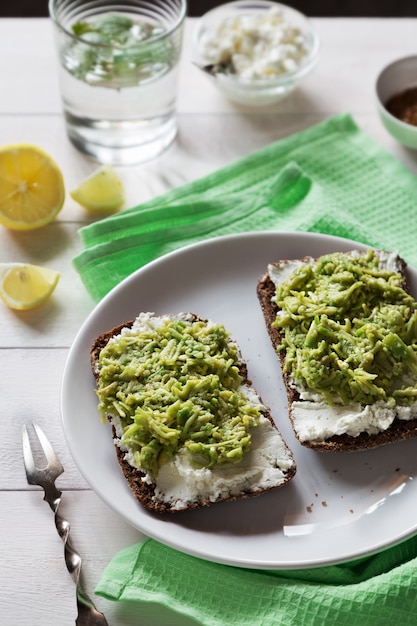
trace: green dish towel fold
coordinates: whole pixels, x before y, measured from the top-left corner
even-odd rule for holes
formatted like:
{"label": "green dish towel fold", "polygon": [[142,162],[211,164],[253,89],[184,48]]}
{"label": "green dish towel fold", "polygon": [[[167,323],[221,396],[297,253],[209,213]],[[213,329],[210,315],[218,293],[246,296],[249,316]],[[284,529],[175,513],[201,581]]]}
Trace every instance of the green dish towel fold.
{"label": "green dish towel fold", "polygon": [[374,556],[347,564],[322,568],[273,572],[235,568],[206,561],[180,553],[153,540],[148,540],[120,551],[107,567],[96,589],[96,593],[108,599],[136,603],[151,603],[157,616],[159,604],[190,618],[203,626],[388,626],[398,623],[402,626],[414,626],[417,622],[417,536],[395,547]]}
{"label": "green dish towel fold", "polygon": [[[98,300],[129,274],[160,255],[189,243],[218,235],[255,230],[312,231],[350,238],[374,246],[397,251],[411,264],[417,265],[416,227],[417,205],[417,179],[358,128],[349,115],[340,115],[302,132],[277,142],[206,177],[176,189],[156,199],[81,229],[80,234],[85,249],[73,261],[89,293]],[[276,571],[248,570],[211,563],[183,554],[152,540],[130,547],[115,556],[104,572],[95,592],[109,599],[152,604],[157,612],[161,604],[206,626],[331,626],[335,625],[382,626],[398,622],[404,626],[417,624],[417,541],[416,536],[376,555],[347,564],[294,571]]]}
{"label": "green dish towel fold", "polygon": [[319,232],[354,239],[370,245],[398,251],[409,263],[417,265],[414,225],[417,213],[417,179],[391,156],[360,130],[348,114],[335,117],[304,131],[281,140],[208,176],[173,190],[153,200],[80,229],[84,249],[73,261],[89,293],[97,301],[132,272],[161,255],[190,243],[211,237],[240,232],[266,230]]}

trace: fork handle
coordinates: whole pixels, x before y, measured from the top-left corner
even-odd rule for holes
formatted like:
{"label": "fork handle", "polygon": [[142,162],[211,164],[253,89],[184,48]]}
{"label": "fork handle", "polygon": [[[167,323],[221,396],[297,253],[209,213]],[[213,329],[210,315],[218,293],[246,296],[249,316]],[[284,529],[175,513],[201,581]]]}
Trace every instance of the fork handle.
{"label": "fork handle", "polygon": [[94,604],[82,588],[80,580],[82,559],[73,547],[69,536],[70,528],[70,524],[64,517],[59,514],[59,508],[62,493],[55,488],[49,490],[45,490],[45,498],[54,513],[55,526],[58,533],[64,544],[64,550],[65,562],[67,569],[76,585],[76,596],[78,616],[75,622],[77,626],[107,626],[107,622],[104,616],[95,608]]}
{"label": "fork handle", "polygon": [[[78,583],[79,573],[81,565],[81,559],[72,546],[69,540],[70,524],[65,518],[60,515],[58,511],[61,501],[62,492],[55,487],[55,485],[47,485],[43,487],[45,492],[44,499],[49,505],[54,514],[55,527],[60,537],[64,544],[65,563],[70,574],[76,584]],[[78,560],[80,562],[77,568],[73,562]]]}
{"label": "fork handle", "polygon": [[44,499],[48,504],[55,514],[59,506],[61,500],[62,492],[56,488],[55,484],[48,481],[43,481],[39,480],[38,482],[42,487],[44,491]]}

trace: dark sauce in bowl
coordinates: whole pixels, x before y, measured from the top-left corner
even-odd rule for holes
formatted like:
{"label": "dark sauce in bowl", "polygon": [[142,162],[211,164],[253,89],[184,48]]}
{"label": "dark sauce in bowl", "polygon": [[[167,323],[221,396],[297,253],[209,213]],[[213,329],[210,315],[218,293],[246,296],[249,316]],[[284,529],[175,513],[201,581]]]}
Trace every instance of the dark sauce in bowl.
{"label": "dark sauce in bowl", "polygon": [[391,97],[386,104],[387,110],[395,117],[401,121],[410,125],[417,126],[417,86],[406,90]]}

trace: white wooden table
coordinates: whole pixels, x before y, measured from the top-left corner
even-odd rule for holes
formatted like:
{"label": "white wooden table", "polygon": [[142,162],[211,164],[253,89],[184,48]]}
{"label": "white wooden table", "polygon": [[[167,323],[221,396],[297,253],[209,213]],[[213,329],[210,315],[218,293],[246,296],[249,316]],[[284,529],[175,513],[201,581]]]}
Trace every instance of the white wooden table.
{"label": "white wooden table", "polygon": [[[70,520],[73,542],[83,557],[85,584],[91,594],[104,568],[118,550],[143,538],[100,500],[79,474],[66,446],[60,419],[60,382],[68,350],[79,327],[94,306],[70,261],[82,248],[76,231],[89,220],[86,214],[68,195],[62,212],[52,225],[31,233],[14,233],[0,227],[0,261],[26,261],[59,269],[62,277],[52,300],[40,309],[22,314],[11,311],[0,303],[0,396],[1,400],[0,509],[0,622],[6,626],[66,626],[75,623],[75,588],[64,566],[63,546],[54,529],[52,515],[37,488],[28,488],[22,462],[21,424],[34,419],[44,428],[64,463],[65,472],[59,483],[64,491],[62,513]],[[322,43],[319,66],[303,87],[274,108],[256,112],[238,107],[226,101],[190,62],[190,47],[193,19],[187,25],[178,97],[179,137],[175,145],[159,159],[148,164],[119,170],[127,191],[127,206],[135,205],[169,189],[202,176],[273,141],[342,112],[351,112],[359,126],[417,174],[417,153],[403,149],[384,130],[375,112],[374,81],[382,65],[400,56],[415,53],[416,19],[315,19]],[[39,145],[54,157],[63,171],[68,191],[97,166],[75,150],[66,138],[56,74],[56,59],[51,25],[47,19],[1,19],[0,24],[0,144],[27,142]],[[97,605],[106,613],[110,626],[188,626],[194,623],[165,610],[146,609],[141,613],[97,598]]]}

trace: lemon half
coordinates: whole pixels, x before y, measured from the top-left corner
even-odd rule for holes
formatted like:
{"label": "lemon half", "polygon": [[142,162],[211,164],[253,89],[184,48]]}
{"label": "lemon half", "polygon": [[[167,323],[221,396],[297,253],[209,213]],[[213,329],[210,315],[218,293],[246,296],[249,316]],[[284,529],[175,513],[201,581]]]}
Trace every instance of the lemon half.
{"label": "lemon half", "polygon": [[125,203],[125,194],[123,185],[120,179],[112,167],[108,166],[101,166],[84,180],[80,184],[77,188],[70,192],[71,197],[78,203],[89,211],[104,212],[116,211]]}
{"label": "lemon half", "polygon": [[57,216],[63,205],[65,197],[65,191],[63,177],[59,168],[49,155],[36,146],[28,144],[16,144],[0,148],[0,223],[8,228],[16,230],[30,230],[42,227],[49,223]]}
{"label": "lemon half", "polygon": [[57,271],[39,266],[30,264],[18,263],[0,263],[0,296],[7,306],[13,309],[20,310],[28,310],[37,307],[49,298],[57,285],[60,275]]}

